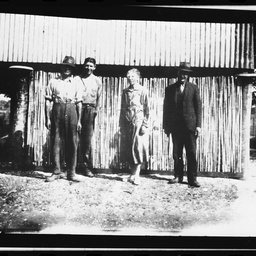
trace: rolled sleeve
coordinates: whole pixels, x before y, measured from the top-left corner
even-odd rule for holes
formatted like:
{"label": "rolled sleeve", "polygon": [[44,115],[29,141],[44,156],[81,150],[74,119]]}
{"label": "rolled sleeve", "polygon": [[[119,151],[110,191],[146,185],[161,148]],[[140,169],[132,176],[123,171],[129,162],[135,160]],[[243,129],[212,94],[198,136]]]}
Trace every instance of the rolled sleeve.
{"label": "rolled sleeve", "polygon": [[97,82],[98,88],[97,94],[96,107],[98,111],[101,107],[101,103],[102,89],[102,81],[98,76],[97,78]]}
{"label": "rolled sleeve", "polygon": [[83,94],[84,88],[83,83],[80,77],[78,76],[76,76],[74,80],[75,80],[76,84],[76,88],[75,101],[76,104],[83,101]]}
{"label": "rolled sleeve", "polygon": [[52,90],[53,80],[51,79],[45,89],[45,100],[47,100],[52,101],[53,99],[53,94]]}

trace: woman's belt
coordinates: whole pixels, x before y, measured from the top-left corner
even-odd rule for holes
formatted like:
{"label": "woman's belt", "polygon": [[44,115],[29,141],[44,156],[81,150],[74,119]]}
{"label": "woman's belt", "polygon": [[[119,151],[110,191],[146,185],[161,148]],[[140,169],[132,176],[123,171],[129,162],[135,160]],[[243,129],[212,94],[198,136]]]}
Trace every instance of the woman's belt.
{"label": "woman's belt", "polygon": [[95,109],[96,105],[92,103],[83,103],[82,106],[87,107],[94,107]]}

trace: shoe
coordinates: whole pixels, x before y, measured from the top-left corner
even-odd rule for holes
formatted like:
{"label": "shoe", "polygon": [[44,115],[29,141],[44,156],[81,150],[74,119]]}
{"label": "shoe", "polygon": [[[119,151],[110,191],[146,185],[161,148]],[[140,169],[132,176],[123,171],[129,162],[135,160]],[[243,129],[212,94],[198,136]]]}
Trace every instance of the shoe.
{"label": "shoe", "polygon": [[121,177],[121,180],[124,182],[130,182],[130,177]]}
{"label": "shoe", "polygon": [[72,176],[67,176],[67,179],[70,181],[76,182],[80,182],[81,181],[78,177],[77,175],[70,175]]}
{"label": "shoe", "polygon": [[86,167],[83,172],[84,175],[88,177],[94,177],[94,174]]}
{"label": "shoe", "polygon": [[176,177],[172,179],[168,182],[169,184],[182,183],[183,182],[183,178],[180,178]]}
{"label": "shoe", "polygon": [[129,181],[129,177],[121,177],[121,180],[124,182],[128,182]]}
{"label": "shoe", "polygon": [[128,179],[127,180],[128,182],[133,183],[135,179],[135,176],[134,175],[130,175]]}
{"label": "shoe", "polygon": [[189,186],[194,187],[200,187],[200,184],[196,181],[195,181],[191,183],[188,183]]}
{"label": "shoe", "polygon": [[66,179],[67,177],[67,172],[61,172],[60,177],[62,179]]}
{"label": "shoe", "polygon": [[45,181],[48,182],[52,182],[53,181],[61,178],[61,174],[52,174],[52,176],[48,177],[47,177]]}
{"label": "shoe", "polygon": [[134,185],[139,185],[140,183],[140,177],[135,177],[135,175],[130,175],[130,176],[127,181],[133,184]]}
{"label": "shoe", "polygon": [[135,185],[140,185],[140,178],[139,177],[135,177],[133,182],[131,183]]}

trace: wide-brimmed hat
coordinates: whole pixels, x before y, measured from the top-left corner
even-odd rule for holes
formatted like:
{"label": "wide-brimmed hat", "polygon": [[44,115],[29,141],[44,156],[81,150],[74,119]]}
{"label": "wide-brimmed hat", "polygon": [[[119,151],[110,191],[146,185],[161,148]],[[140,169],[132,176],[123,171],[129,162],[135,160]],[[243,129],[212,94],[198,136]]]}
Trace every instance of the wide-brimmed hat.
{"label": "wide-brimmed hat", "polygon": [[188,72],[192,72],[191,67],[189,62],[180,62],[180,65],[178,69],[184,71]]}
{"label": "wide-brimmed hat", "polygon": [[65,57],[62,63],[61,64],[61,65],[65,65],[70,66],[74,68],[75,68],[75,59],[71,56],[65,56]]}

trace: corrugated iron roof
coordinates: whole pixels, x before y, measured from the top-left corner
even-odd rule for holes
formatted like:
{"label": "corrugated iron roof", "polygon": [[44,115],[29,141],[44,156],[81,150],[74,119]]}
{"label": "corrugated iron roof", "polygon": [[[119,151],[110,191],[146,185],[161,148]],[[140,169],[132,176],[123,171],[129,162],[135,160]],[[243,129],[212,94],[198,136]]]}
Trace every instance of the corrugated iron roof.
{"label": "corrugated iron roof", "polygon": [[180,61],[190,61],[192,67],[237,68],[254,69],[253,24],[245,23],[218,23],[184,22],[137,20],[113,20],[70,18],[46,16],[0,13],[0,61],[43,63],[60,63],[65,55],[72,55],[76,60],[77,64],[82,64],[85,58],[89,56],[96,58],[97,64],[119,65],[162,66],[169,66],[174,67],[179,65]]}

